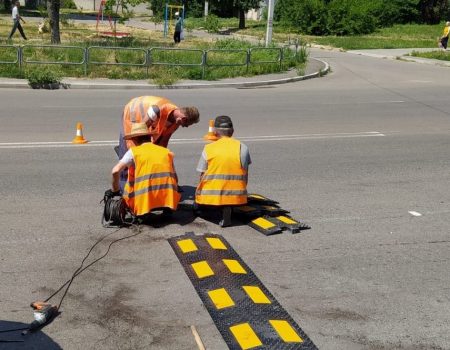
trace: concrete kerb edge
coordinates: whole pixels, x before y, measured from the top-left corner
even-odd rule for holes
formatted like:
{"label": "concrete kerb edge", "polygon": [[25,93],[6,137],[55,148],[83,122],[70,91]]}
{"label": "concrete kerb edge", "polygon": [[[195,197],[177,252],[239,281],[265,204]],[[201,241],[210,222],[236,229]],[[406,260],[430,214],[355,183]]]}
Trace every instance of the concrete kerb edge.
{"label": "concrete kerb edge", "polygon": [[[80,82],[72,83],[63,83],[62,89],[134,89],[138,90],[149,89],[184,89],[207,88],[236,87],[235,88],[255,87],[262,86],[283,84],[301,81],[318,77],[325,75],[329,72],[330,68],[329,64],[327,62],[314,58],[309,58],[319,62],[324,66],[319,71],[309,74],[301,76],[287,78],[249,82],[237,82],[223,83],[219,82],[205,83],[195,83],[165,86],[161,86],[150,84],[121,84]],[[26,81],[14,82],[6,82],[0,82],[0,88],[31,88]]]}

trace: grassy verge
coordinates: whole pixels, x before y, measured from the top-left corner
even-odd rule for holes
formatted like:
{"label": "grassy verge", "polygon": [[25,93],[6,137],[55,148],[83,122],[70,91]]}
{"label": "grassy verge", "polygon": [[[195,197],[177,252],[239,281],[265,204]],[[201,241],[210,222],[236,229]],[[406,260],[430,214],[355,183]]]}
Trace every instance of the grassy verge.
{"label": "grassy verge", "polygon": [[[32,47],[49,44],[49,33],[37,34],[37,23],[28,21],[23,28],[30,40],[25,42],[16,34],[12,43],[26,45],[23,49],[24,66],[22,70],[11,64],[0,64],[0,76],[22,78],[33,70],[40,69],[43,62],[62,62],[48,66],[58,71],[65,77],[86,77],[95,78],[102,77],[114,79],[151,79],[159,85],[167,85],[181,79],[198,79],[215,80],[224,78],[272,73],[296,67],[300,70],[306,64],[307,54],[303,49],[296,58],[291,50],[285,50],[283,64],[277,63],[278,53],[275,49],[271,50],[261,48],[252,50],[252,64],[246,66],[246,50],[255,45],[241,40],[224,40],[212,42],[193,38],[174,47],[171,37],[164,38],[161,32],[133,29],[118,25],[117,31],[129,32],[131,36],[125,39],[103,38],[98,36],[94,25],[75,24],[69,21],[63,24],[61,30],[63,46],[75,46],[74,48],[54,47],[50,48]],[[16,59],[18,50],[14,47],[2,47],[0,51],[0,61],[13,63]],[[0,37],[8,36],[11,25],[8,20],[0,20]],[[151,62],[156,65],[145,67],[145,49],[161,47],[165,49],[155,49],[151,51]],[[89,51],[89,64],[86,71],[83,62],[83,48],[97,46]],[[208,54],[207,67],[202,68],[202,50],[214,50]],[[112,31],[106,24],[99,31]],[[7,45],[13,44],[4,40],[0,44]]]}
{"label": "grassy verge", "polygon": [[413,51],[410,56],[432,59],[436,59],[441,60],[450,61],[450,52],[446,51],[438,50],[434,51],[428,52],[421,52]]}
{"label": "grassy verge", "polygon": [[[443,24],[433,25],[421,25],[417,24],[397,25],[390,27],[380,29],[370,35],[352,36],[314,36],[304,35],[296,31],[294,27],[287,27],[275,22],[273,29],[273,40],[281,42],[297,39],[307,43],[341,48],[345,50],[358,49],[378,49],[401,48],[429,48],[436,47],[438,38],[442,32]],[[221,31],[227,31],[233,33],[253,36],[263,41],[266,31],[266,21],[254,21],[250,20],[246,21],[246,28],[242,30],[238,30],[238,18],[232,18],[224,19],[219,19]],[[185,22],[187,29],[202,29],[205,23],[204,19],[192,18],[187,18]]]}

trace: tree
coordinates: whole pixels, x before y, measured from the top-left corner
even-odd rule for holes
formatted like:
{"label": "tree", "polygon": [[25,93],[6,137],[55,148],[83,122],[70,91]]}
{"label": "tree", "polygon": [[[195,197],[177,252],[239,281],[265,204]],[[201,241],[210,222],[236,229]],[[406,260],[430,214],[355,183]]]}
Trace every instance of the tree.
{"label": "tree", "polygon": [[435,24],[439,23],[442,17],[447,13],[449,9],[449,5],[448,0],[420,0],[419,4],[419,8],[422,15],[422,19],[425,23],[430,24]]}
{"label": "tree", "polygon": [[60,18],[59,20],[60,14],[60,0],[47,0],[47,8],[51,33],[51,43],[54,44],[59,44],[61,43],[60,36],[60,28],[59,24]]}
{"label": "tree", "polygon": [[3,2],[5,11],[10,12],[11,10],[11,0],[4,0]]}
{"label": "tree", "polygon": [[239,19],[239,29],[245,29],[245,13],[251,9],[258,9],[260,6],[260,0],[212,0],[211,3],[211,12],[213,12],[220,16],[225,16],[231,13],[237,14]]}

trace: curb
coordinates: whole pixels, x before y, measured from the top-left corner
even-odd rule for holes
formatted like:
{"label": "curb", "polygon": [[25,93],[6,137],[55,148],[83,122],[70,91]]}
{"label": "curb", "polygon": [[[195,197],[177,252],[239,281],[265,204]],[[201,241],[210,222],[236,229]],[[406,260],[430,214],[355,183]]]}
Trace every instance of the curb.
{"label": "curb", "polygon": [[[277,79],[241,82],[213,82],[209,83],[205,82],[193,83],[181,83],[177,85],[164,86],[160,86],[152,84],[145,84],[139,83],[135,84],[117,83],[109,83],[77,81],[73,82],[62,82],[61,87],[63,89],[107,89],[111,90],[118,89],[137,90],[160,89],[164,90],[171,89],[185,89],[208,88],[227,88],[231,87],[238,88],[244,88],[283,84],[301,81],[319,77],[326,75],[331,68],[327,62],[314,58],[309,59],[317,61],[324,67],[313,73],[301,76]],[[4,88],[31,89],[26,80],[22,79],[17,79],[14,81],[0,81],[0,88]]]}

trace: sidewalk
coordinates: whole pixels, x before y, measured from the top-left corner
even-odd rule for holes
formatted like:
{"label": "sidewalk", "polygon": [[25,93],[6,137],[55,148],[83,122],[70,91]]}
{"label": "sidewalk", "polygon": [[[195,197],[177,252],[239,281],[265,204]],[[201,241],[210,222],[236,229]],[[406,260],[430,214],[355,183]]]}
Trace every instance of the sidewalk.
{"label": "sidewalk", "polygon": [[450,67],[450,61],[446,61],[434,59],[430,59],[417,57],[409,56],[413,51],[420,52],[424,52],[435,51],[439,50],[437,47],[435,48],[421,48],[399,49],[383,49],[361,50],[351,50],[347,51],[348,53],[366,56],[379,58],[401,60],[419,63],[426,64],[430,64]]}

